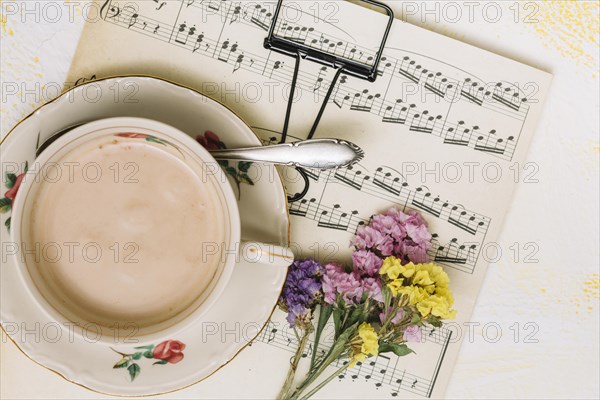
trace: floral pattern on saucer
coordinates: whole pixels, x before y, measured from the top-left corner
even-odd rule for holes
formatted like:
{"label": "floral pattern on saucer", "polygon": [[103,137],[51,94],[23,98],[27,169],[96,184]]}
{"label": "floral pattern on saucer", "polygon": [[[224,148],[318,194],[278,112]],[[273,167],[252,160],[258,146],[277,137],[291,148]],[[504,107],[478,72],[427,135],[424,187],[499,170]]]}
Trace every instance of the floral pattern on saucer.
{"label": "floral pattern on saucer", "polygon": [[[24,172],[18,175],[12,173],[6,172],[5,179],[6,183],[5,185],[8,190],[5,193],[3,198],[0,198],[0,214],[4,214],[11,211],[13,202],[15,198],[20,187],[22,181],[25,175],[28,170],[28,164],[26,161],[25,165]],[[10,216],[5,222],[6,229],[10,232],[11,218]]]}
{"label": "floral pattern on saucer", "polygon": [[167,340],[155,345],[151,345],[135,347],[136,352],[130,353],[123,353],[113,349],[112,350],[123,357],[113,366],[114,369],[127,368],[132,382],[140,374],[141,368],[139,364],[135,362],[144,358],[158,360],[151,365],[164,365],[170,363],[175,364],[181,361],[184,357],[183,351],[187,345],[177,340]]}
{"label": "floral pattern on saucer", "polygon": [[[219,160],[219,164],[227,174],[233,178],[236,184],[238,191],[238,200],[240,199],[241,193],[241,183],[247,184],[253,186],[254,182],[247,173],[253,162],[242,161],[237,164],[237,168],[230,165],[229,160]],[[206,149],[210,151],[211,150],[227,149],[226,145],[221,140],[218,135],[211,131],[207,131],[202,135],[197,135],[196,140]]]}
{"label": "floral pattern on saucer", "polygon": [[181,152],[178,147],[168,141],[159,138],[151,135],[139,133],[127,132],[123,132],[125,133],[120,133],[113,135],[117,137],[136,139],[143,139],[149,142],[159,144],[166,146],[170,146],[176,149]]}

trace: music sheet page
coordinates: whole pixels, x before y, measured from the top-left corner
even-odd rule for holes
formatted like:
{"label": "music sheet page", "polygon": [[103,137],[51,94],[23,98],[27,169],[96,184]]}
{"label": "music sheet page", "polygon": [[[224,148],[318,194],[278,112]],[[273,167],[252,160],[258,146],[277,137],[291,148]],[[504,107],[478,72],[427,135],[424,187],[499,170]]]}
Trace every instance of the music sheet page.
{"label": "music sheet page", "polygon": [[[387,353],[345,372],[318,393],[317,398],[437,398],[444,395],[488,263],[497,257],[495,245],[517,181],[534,172],[525,157],[551,82],[550,74],[397,20],[393,24],[374,83],[341,73],[314,137],[335,137],[349,140],[364,148],[365,158],[352,168],[334,171],[308,171],[310,187],[304,200],[290,204],[292,242],[298,257],[314,257],[322,261],[350,259],[349,238],[374,214],[392,206],[417,210],[426,216],[435,239],[429,256],[449,273],[456,300],[457,319],[443,328],[424,331],[424,341],[413,346],[416,353],[400,358]],[[66,85],[109,76],[141,74],[164,78],[195,89],[227,105],[252,127],[266,144],[279,142],[294,68],[294,59],[262,47],[277,3],[273,2],[187,0],[143,1],[97,0],[98,18],[87,22]],[[276,24],[276,33],[320,50],[368,64],[376,58],[381,32],[364,26],[385,27],[386,16],[345,1],[307,2],[299,10],[289,6],[288,20]],[[283,313],[278,311],[254,343],[215,375],[200,384],[168,396],[273,398],[278,393],[297,340],[286,324]],[[291,117],[288,141],[303,139],[308,134],[335,71],[323,65],[302,60]],[[301,191],[303,184],[293,169],[282,170],[289,193]],[[322,350],[308,347],[308,353]]]}

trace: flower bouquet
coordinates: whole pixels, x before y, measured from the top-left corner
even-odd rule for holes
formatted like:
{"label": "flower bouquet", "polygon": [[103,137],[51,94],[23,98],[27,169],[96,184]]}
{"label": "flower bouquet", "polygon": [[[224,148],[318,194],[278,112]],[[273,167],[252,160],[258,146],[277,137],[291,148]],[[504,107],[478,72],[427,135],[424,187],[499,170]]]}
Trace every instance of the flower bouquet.
{"label": "flower bouquet", "polygon": [[[290,267],[279,305],[287,314],[287,320],[297,336],[299,347],[291,361],[287,377],[278,397],[282,399],[306,400],[346,369],[363,362],[369,357],[388,352],[403,356],[413,353],[407,343],[422,341],[422,326],[442,327],[442,320],[454,318],[456,313],[452,308],[454,302],[447,275],[442,268],[430,262],[427,252],[431,246],[431,236],[425,220],[415,211],[403,212],[392,207],[386,213],[373,216],[368,225],[359,228],[351,243],[354,248],[351,267],[333,263],[323,266],[311,259],[295,261]],[[309,339],[314,334],[313,350],[307,375],[298,385],[294,385],[295,374]],[[333,344],[320,358],[316,357],[323,329],[333,319]],[[318,381],[329,366],[340,359],[345,359],[334,373]],[[312,321],[318,310],[318,320]]]}

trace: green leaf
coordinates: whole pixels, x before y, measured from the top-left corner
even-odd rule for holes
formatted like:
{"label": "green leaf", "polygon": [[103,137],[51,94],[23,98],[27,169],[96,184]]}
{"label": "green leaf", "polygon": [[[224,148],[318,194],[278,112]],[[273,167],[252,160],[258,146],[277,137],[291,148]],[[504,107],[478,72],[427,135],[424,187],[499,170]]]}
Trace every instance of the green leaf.
{"label": "green leaf", "polygon": [[[318,371],[324,369],[330,364],[335,361],[345,352],[348,345],[349,340],[356,334],[358,325],[359,324],[355,323],[342,332],[337,339],[331,348],[327,356],[321,363],[319,366]],[[314,374],[317,375],[317,373]]]}
{"label": "green leaf", "polygon": [[168,363],[168,361],[166,360],[162,360],[158,361],[152,364],[155,365],[164,365]]}
{"label": "green leaf", "polygon": [[335,335],[335,339],[339,336],[341,328],[343,312],[344,311],[338,308],[333,309],[333,316]]}
{"label": "green leaf", "polygon": [[152,136],[148,136],[146,139],[146,141],[155,143],[163,145],[167,145],[169,143],[165,141],[156,137]]}
{"label": "green leaf", "polygon": [[7,172],[6,175],[6,187],[9,189],[13,188],[15,183],[16,183],[17,178],[16,174]]}
{"label": "green leaf", "polygon": [[142,353],[141,352],[137,352],[133,354],[132,357],[133,360],[137,360],[141,359],[142,355]]}
{"label": "green leaf", "polygon": [[406,344],[402,344],[388,343],[384,342],[379,344],[379,353],[381,353],[392,352],[398,356],[404,356],[415,352],[409,348]]}
{"label": "green leaf", "polygon": [[218,161],[218,163],[224,170],[227,167],[229,167],[229,161],[227,160],[222,160]]}
{"label": "green leaf", "polygon": [[131,380],[132,382],[138,376],[141,370],[140,366],[138,364],[134,363],[127,368],[129,372]]}
{"label": "green leaf", "polygon": [[238,179],[243,183],[244,183],[248,184],[252,186],[254,185],[254,183],[249,176],[245,173],[239,173],[238,175]]}
{"label": "green leaf", "polygon": [[10,234],[11,222],[11,217],[9,217],[5,222],[5,226],[7,229]]}
{"label": "green leaf", "polygon": [[347,324],[347,325],[351,325],[356,323],[359,324],[366,321],[368,316],[363,307],[358,307],[353,310],[348,319]]}
{"label": "green leaf", "polygon": [[233,177],[237,177],[237,170],[233,167],[225,167],[224,169],[227,174]]}
{"label": "green leaf", "polygon": [[154,346],[153,344],[150,345],[134,347],[134,349],[138,350],[140,349],[151,350],[155,347]]}
{"label": "green leaf", "polygon": [[123,368],[127,366],[129,362],[128,358],[124,357],[116,363],[113,367],[114,369]]}
{"label": "green leaf", "polygon": [[412,317],[411,321],[411,325],[417,324],[421,319],[419,314],[415,313]]}
{"label": "green leaf", "polygon": [[351,337],[355,335],[356,331],[357,331],[358,323],[354,323],[354,324],[350,326],[341,333],[339,337],[334,344],[333,348],[336,349],[341,348],[345,348],[349,341]]}
{"label": "green leaf", "polygon": [[150,359],[154,358],[153,355],[153,351],[151,350],[149,350],[145,352],[144,351],[143,356],[146,358]]}
{"label": "green leaf", "polygon": [[250,167],[253,163],[251,162],[243,161],[238,163],[238,169],[243,172],[248,172],[248,171]]}
{"label": "green leaf", "polygon": [[440,319],[436,317],[432,316],[430,316],[430,317],[427,321],[427,323],[437,328],[439,328],[443,325]]}
{"label": "green leaf", "polygon": [[24,171],[25,173],[28,172],[29,166],[28,162],[26,160],[25,165]]}
{"label": "green leaf", "polygon": [[331,315],[333,311],[333,306],[326,304],[322,304],[319,310],[319,317],[315,333],[314,345],[311,360],[311,370],[315,363],[319,343],[322,332]]}
{"label": "green leaf", "polygon": [[12,203],[10,199],[8,198],[0,198],[0,214],[2,214],[6,213],[11,210],[11,205]]}

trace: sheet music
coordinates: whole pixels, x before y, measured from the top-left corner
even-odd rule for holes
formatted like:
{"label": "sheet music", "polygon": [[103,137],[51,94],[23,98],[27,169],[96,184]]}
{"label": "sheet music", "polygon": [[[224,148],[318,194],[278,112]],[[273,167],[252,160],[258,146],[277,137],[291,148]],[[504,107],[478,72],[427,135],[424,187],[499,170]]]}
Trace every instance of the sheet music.
{"label": "sheet music", "polygon": [[[335,171],[309,171],[310,189],[304,200],[290,205],[294,248],[299,256],[311,256],[323,260],[350,260],[350,237],[372,214],[393,206],[420,210],[428,220],[435,239],[429,256],[448,270],[456,299],[457,319],[451,328],[424,333],[425,341],[414,346],[417,354],[401,358],[386,354],[346,372],[327,386],[317,397],[342,397],[346,391],[385,398],[440,397],[445,389],[478,292],[494,247],[515,186],[525,176],[525,157],[551,81],[549,74],[397,20],[393,25],[374,83],[341,74],[315,137],[340,137],[354,142],[366,150],[364,161],[350,169]],[[295,60],[262,48],[276,3],[196,0],[135,1],[97,0],[98,19],[87,23],[67,81],[73,83],[87,78],[129,74],[145,74],[169,79],[194,88],[230,106],[267,144],[279,142]],[[385,16],[347,2],[317,2],[310,18],[298,18],[299,23],[278,22],[276,33],[330,53],[370,63],[376,55],[379,36],[367,30],[339,28],[366,23],[385,23]],[[255,395],[275,396],[284,377],[286,362],[297,341],[286,328],[281,313],[276,312],[272,321],[243,355],[231,364],[265,361],[265,355],[279,366],[268,388],[264,386],[248,389]],[[319,64],[302,61],[292,113],[289,137],[299,139],[306,137],[335,72]],[[289,193],[301,190],[301,181],[292,169],[283,171]],[[245,368],[228,367],[200,385],[207,387]],[[262,379],[258,369],[254,379]]]}

